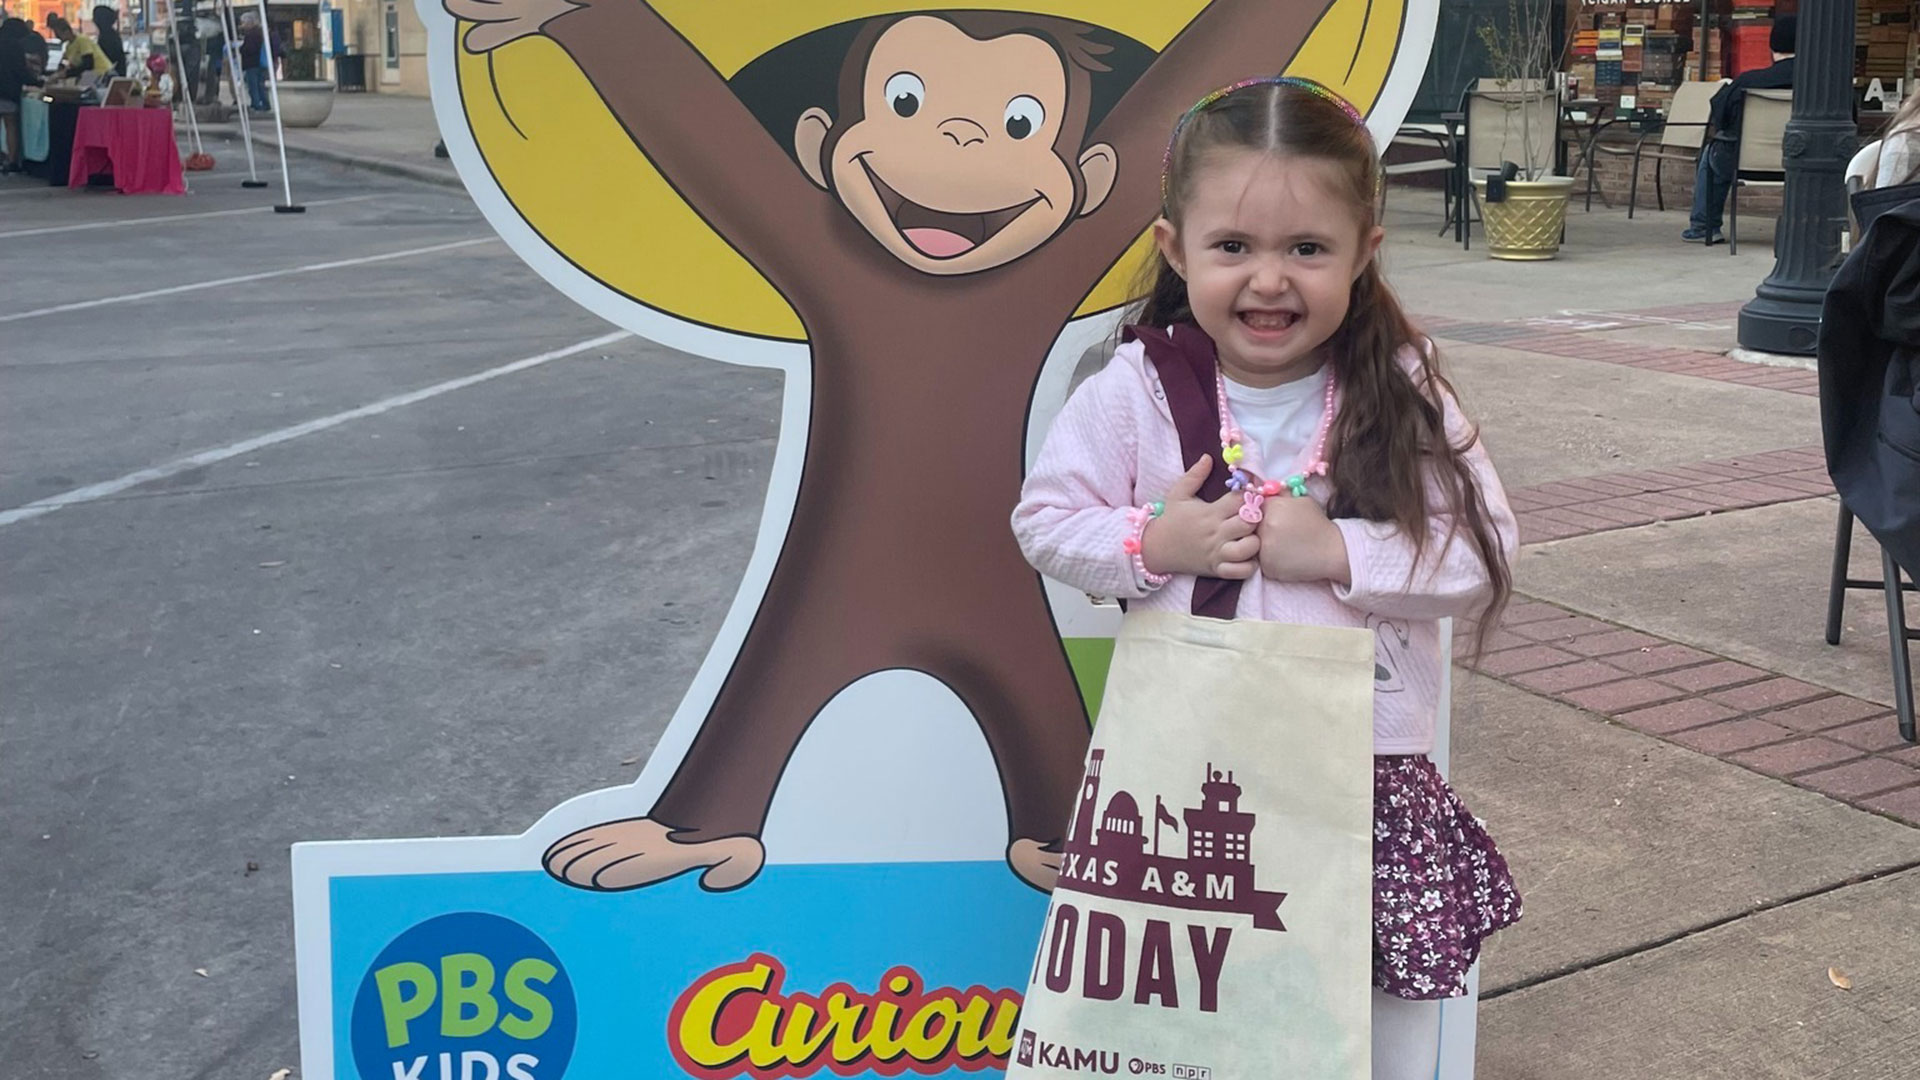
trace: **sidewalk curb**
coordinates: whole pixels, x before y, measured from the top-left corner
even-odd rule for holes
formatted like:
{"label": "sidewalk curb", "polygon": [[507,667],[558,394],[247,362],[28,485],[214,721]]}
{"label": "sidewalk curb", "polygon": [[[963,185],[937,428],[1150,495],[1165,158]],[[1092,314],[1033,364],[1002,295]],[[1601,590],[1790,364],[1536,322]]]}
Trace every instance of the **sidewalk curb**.
{"label": "sidewalk curb", "polygon": [[[356,156],[347,152],[329,149],[305,147],[288,144],[286,148],[289,157],[305,157],[456,190],[465,191],[465,186],[458,174],[426,166],[374,157]],[[280,146],[271,136],[262,132],[253,134],[253,143],[277,155]],[[238,131],[221,133],[225,139],[237,145],[242,137]]]}

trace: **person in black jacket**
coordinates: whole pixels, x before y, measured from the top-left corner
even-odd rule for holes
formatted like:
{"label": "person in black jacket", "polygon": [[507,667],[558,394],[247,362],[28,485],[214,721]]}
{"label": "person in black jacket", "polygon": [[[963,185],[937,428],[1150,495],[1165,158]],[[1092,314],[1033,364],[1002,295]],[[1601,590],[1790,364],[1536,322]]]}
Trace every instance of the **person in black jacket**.
{"label": "person in black jacket", "polygon": [[1908,575],[1920,575],[1920,393],[1915,381],[1920,378],[1920,183],[1872,192],[1880,200],[1906,198],[1876,215],[1860,214],[1870,225],[1833,280],[1825,299],[1818,350],[1819,397],[1828,470],[1843,501]]}
{"label": "person in black jacket", "polygon": [[114,74],[122,76],[127,75],[127,57],[124,45],[117,29],[118,14],[113,8],[103,5],[96,5],[92,11],[92,20],[97,30],[96,41],[111,63]]}
{"label": "person in black jacket", "polygon": [[1696,172],[1694,198],[1689,227],[1681,234],[1684,240],[1712,244],[1723,242],[1721,223],[1728,195],[1734,182],[1746,91],[1753,89],[1789,89],[1793,86],[1797,17],[1789,15],[1776,19],[1770,31],[1770,47],[1775,62],[1768,67],[1743,73],[1717,92],[1711,103],[1710,122],[1713,135],[1700,156]]}
{"label": "person in black jacket", "polygon": [[[39,39],[27,22],[17,18],[8,18],[0,22],[0,128],[4,128],[4,143],[0,145],[0,172],[19,172],[23,164],[22,160],[20,104],[25,87],[40,83],[38,67],[30,63],[28,38]],[[40,47],[44,55],[44,41]]]}

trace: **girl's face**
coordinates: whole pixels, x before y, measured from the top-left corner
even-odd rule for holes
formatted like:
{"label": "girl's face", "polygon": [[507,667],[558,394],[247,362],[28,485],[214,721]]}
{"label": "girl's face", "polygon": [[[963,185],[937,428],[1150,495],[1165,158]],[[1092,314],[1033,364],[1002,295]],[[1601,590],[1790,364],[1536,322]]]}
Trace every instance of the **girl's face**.
{"label": "girl's face", "polygon": [[1352,286],[1377,251],[1384,231],[1377,226],[1364,229],[1347,202],[1336,193],[1342,177],[1334,162],[1307,158],[1282,159],[1263,152],[1239,149],[1217,153],[1204,162],[1190,186],[1180,228],[1163,218],[1153,228],[1161,253],[1186,282],[1193,316],[1216,344],[1223,373],[1244,386],[1269,387],[1309,376],[1324,362],[1318,351],[1345,322]]}

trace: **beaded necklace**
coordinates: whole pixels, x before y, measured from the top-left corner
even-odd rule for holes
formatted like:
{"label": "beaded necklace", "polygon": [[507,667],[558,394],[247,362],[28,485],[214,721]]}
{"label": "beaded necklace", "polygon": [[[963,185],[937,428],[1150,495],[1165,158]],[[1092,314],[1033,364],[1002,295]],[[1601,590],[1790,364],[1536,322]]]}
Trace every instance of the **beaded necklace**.
{"label": "beaded necklace", "polygon": [[1242,466],[1246,456],[1244,433],[1233,419],[1229,406],[1224,376],[1216,363],[1216,395],[1221,426],[1222,461],[1230,470],[1227,487],[1242,494],[1243,504],[1238,515],[1249,524],[1258,524],[1263,518],[1263,504],[1266,498],[1277,495],[1284,489],[1295,497],[1307,497],[1307,479],[1312,476],[1325,476],[1328,470],[1325,448],[1335,414],[1336,381],[1332,369],[1328,368],[1323,409],[1315,435],[1304,450],[1297,470],[1282,481],[1261,478]]}

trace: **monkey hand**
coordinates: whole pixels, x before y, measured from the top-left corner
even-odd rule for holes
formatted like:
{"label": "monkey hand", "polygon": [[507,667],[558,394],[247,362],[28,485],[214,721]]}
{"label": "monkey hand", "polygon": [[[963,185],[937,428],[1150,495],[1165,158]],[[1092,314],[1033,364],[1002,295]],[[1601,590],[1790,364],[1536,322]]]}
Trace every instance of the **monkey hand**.
{"label": "monkey hand", "polygon": [[1141,556],[1149,572],[1165,574],[1182,574],[1239,580],[1250,578],[1256,570],[1261,544],[1253,526],[1238,515],[1244,500],[1234,492],[1210,503],[1197,495],[1212,466],[1211,456],[1203,455],[1167,492],[1163,513],[1148,524],[1141,538]]}
{"label": "monkey hand", "polygon": [[522,38],[539,34],[547,22],[585,5],[574,0],[443,0],[444,8],[458,20],[475,24],[464,35],[464,46],[470,53],[485,53]]}
{"label": "monkey hand", "polygon": [[764,848],[756,837],[742,835],[726,836],[710,840],[676,839],[675,829],[643,817],[602,823],[573,833],[554,843],[543,856],[543,865],[554,878],[580,888],[601,891],[622,891],[664,881],[691,870],[703,870],[699,883],[709,891],[725,891],[745,885],[758,874],[764,863]]}
{"label": "monkey hand", "polygon": [[1313,498],[1282,495],[1267,499],[1263,506],[1263,518],[1258,529],[1260,570],[1267,579],[1283,582],[1333,581],[1342,585],[1350,583],[1351,571],[1344,535]]}

